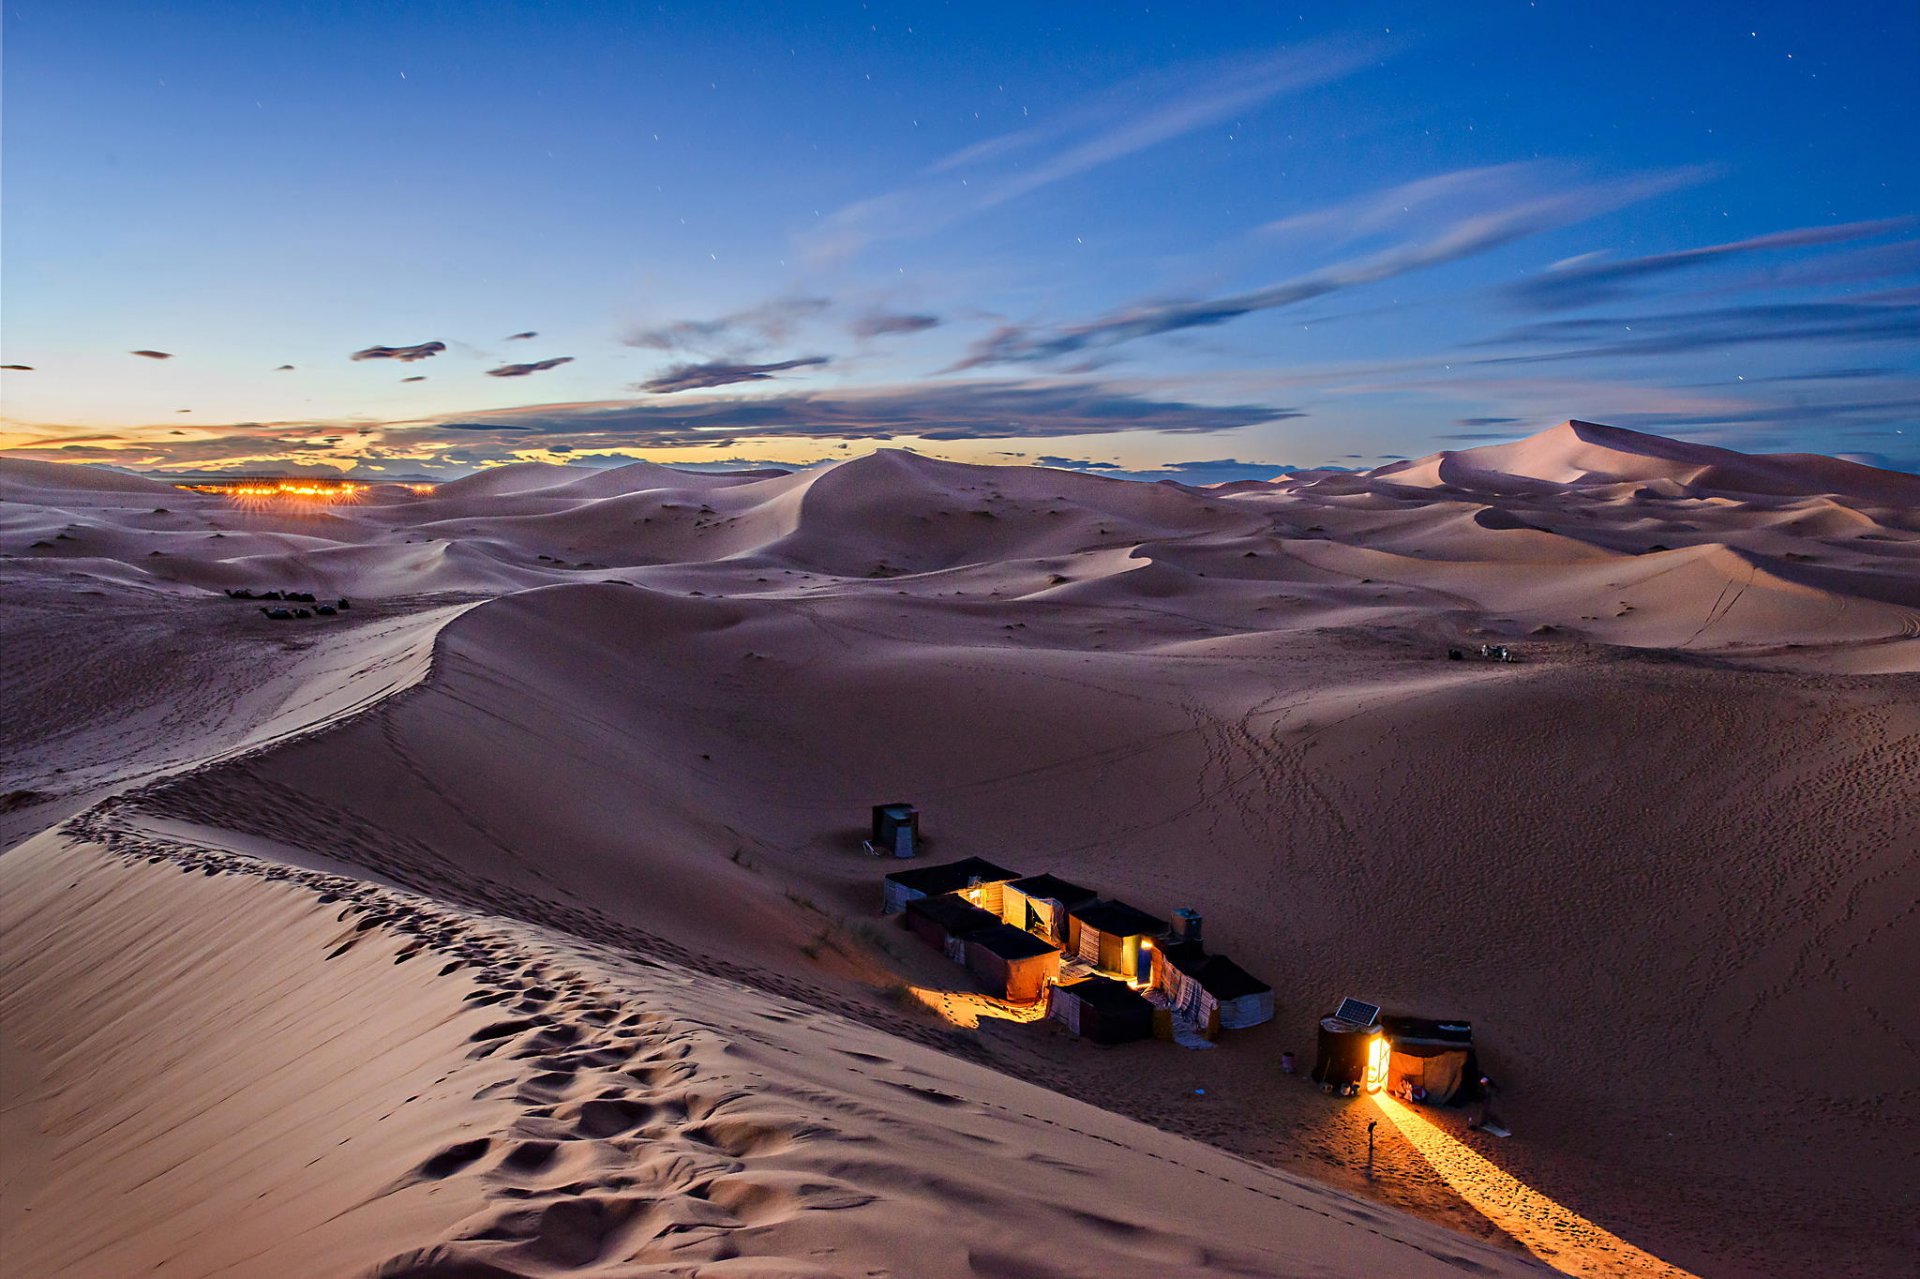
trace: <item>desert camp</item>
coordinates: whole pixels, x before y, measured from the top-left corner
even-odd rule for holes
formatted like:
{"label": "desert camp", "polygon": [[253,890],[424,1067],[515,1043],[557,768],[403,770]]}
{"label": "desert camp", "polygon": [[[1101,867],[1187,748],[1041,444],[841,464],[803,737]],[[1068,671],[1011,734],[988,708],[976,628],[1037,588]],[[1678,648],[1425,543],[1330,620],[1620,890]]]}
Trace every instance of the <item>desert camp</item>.
{"label": "desert camp", "polygon": [[883,877],[883,915],[898,915],[902,927],[970,973],[979,989],[1011,1006],[1034,1006],[1075,1035],[1100,1044],[1119,1044],[1156,1036],[1192,1048],[1206,1048],[1222,1030],[1241,1030],[1273,1020],[1273,988],[1201,944],[1201,912],[1183,906],[1165,919],[1048,873],[1022,876],[984,859],[969,857],[954,862],[901,869]]}

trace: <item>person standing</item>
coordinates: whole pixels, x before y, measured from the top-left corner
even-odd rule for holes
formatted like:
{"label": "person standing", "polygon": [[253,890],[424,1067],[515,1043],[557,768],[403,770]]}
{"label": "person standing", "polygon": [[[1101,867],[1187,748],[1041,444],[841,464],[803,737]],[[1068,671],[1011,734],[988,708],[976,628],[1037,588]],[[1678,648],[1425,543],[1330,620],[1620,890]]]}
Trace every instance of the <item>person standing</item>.
{"label": "person standing", "polygon": [[1504,1131],[1496,1107],[1499,1089],[1490,1076],[1482,1074],[1478,1081],[1478,1097],[1474,1113],[1469,1118],[1468,1127],[1478,1129],[1490,1129]]}

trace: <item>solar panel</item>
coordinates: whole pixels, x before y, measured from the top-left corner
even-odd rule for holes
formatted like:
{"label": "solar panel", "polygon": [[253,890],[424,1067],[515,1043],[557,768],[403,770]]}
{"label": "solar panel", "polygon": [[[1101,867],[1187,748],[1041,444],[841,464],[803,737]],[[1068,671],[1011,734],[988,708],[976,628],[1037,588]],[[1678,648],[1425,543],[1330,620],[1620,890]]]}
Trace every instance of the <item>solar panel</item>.
{"label": "solar panel", "polygon": [[1335,1018],[1364,1027],[1372,1026],[1377,1021],[1380,1014],[1379,1006],[1351,998],[1343,998],[1335,1014]]}

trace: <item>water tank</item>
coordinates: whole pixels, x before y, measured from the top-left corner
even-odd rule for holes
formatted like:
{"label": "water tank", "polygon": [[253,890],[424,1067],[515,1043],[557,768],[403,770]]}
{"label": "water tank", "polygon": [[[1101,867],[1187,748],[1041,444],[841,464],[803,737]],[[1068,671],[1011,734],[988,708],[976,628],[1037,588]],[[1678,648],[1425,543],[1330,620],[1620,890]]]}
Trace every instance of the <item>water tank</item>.
{"label": "water tank", "polygon": [[1197,910],[1190,908],[1178,908],[1172,914],[1172,935],[1176,941],[1200,942],[1202,936],[1202,916]]}

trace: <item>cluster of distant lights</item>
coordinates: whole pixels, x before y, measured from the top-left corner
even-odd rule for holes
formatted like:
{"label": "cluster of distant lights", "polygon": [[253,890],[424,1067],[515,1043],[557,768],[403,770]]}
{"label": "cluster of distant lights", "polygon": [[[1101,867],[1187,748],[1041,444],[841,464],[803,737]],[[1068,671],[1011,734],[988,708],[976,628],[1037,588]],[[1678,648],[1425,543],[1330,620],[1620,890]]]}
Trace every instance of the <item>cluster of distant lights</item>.
{"label": "cluster of distant lights", "polygon": [[[297,479],[246,479],[230,481],[205,481],[178,483],[175,487],[189,491],[225,496],[238,503],[252,505],[280,503],[293,504],[309,503],[328,504],[350,503],[359,501],[370,485],[356,482]],[[436,486],[429,483],[410,483],[396,486],[416,495],[431,495]]]}

